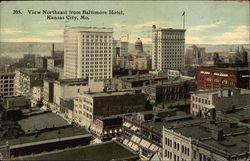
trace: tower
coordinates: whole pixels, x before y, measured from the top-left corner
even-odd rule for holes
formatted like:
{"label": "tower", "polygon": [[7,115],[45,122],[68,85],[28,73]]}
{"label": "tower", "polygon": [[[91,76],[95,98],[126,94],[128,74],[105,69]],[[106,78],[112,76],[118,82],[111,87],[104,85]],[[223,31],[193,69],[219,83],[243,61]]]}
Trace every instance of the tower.
{"label": "tower", "polygon": [[112,55],[113,51],[113,42],[112,44],[113,29],[109,28],[92,28],[79,27],[75,28],[71,28],[65,29],[64,34],[64,78],[83,78],[96,79],[94,80],[101,79],[112,78],[112,63],[113,59]]}
{"label": "tower", "polygon": [[152,67],[153,70],[164,71],[168,69],[179,69],[184,68],[185,64],[184,56],[185,46],[185,29],[181,29],[163,28],[158,28],[157,29],[155,25],[153,25],[152,32],[153,33],[152,38]]}

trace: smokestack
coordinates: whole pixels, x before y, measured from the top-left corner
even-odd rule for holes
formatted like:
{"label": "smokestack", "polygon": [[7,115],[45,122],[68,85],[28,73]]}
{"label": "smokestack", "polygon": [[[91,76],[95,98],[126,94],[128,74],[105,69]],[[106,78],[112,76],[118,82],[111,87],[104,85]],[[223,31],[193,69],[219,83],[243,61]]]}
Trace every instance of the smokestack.
{"label": "smokestack", "polygon": [[216,126],[215,124],[211,130],[212,132],[211,131],[212,135],[211,133],[213,139],[218,141],[222,141],[223,139],[223,129],[222,128],[216,127]]}
{"label": "smokestack", "polygon": [[54,43],[52,43],[52,49],[51,56],[54,57]]}
{"label": "smokestack", "polygon": [[214,63],[218,63],[219,61],[219,53],[214,53]]}
{"label": "smokestack", "polygon": [[246,64],[248,63],[248,52],[244,51],[243,54],[243,63]]}

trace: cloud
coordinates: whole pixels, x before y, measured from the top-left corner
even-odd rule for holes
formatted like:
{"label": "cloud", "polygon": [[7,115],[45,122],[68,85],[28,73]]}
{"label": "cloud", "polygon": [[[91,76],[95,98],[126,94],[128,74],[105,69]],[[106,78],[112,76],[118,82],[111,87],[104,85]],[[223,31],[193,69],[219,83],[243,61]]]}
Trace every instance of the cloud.
{"label": "cloud", "polygon": [[43,43],[50,42],[56,42],[60,43],[64,41],[60,39],[59,40],[57,39],[53,39],[55,40],[51,39],[36,38],[30,37],[19,37],[21,38],[7,39],[3,39],[0,41],[5,42],[45,42]]}
{"label": "cloud", "polygon": [[0,33],[3,34],[20,34],[25,32],[22,30],[7,28],[2,28],[1,30],[0,28]]}
{"label": "cloud", "polygon": [[65,30],[52,30],[45,33],[46,36],[50,36],[63,35],[64,31]]}
{"label": "cloud", "polygon": [[162,23],[163,22],[157,21],[149,21],[147,22],[146,22],[142,24],[131,25],[123,24],[110,24],[114,27],[120,28],[135,29],[139,29],[147,27],[152,27],[152,25],[158,25]]}
{"label": "cloud", "polygon": [[186,36],[185,39],[186,39],[185,42],[187,44],[203,44],[204,43],[201,37],[190,36]]}
{"label": "cloud", "polygon": [[242,25],[240,26],[236,26],[229,32],[225,32],[220,35],[212,36],[210,36],[210,39],[215,43],[220,42],[222,44],[248,44],[249,42],[249,26],[246,26]]}
{"label": "cloud", "polygon": [[212,24],[206,25],[199,25],[195,26],[187,27],[187,31],[194,31],[207,32],[207,30],[205,29],[215,28],[219,26],[219,25],[223,23],[224,22],[219,21],[217,22]]}

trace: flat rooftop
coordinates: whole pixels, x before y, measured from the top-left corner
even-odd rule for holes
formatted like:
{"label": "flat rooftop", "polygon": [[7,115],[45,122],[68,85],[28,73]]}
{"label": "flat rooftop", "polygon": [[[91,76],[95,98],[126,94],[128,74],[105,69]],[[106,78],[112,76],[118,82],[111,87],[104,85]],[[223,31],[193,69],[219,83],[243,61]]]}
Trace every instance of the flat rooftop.
{"label": "flat rooftop", "polygon": [[116,78],[118,79],[129,82],[139,81],[143,81],[153,79],[162,79],[167,78],[167,74],[166,76],[159,76],[151,74],[140,74],[138,75],[133,75],[123,76]]}
{"label": "flat rooftop", "polygon": [[[151,126],[155,129],[161,132],[163,128],[163,126],[167,128],[177,127],[181,127],[185,125],[196,124],[204,123],[210,120],[195,117],[184,113],[185,112],[180,111],[176,111],[176,110],[171,109],[163,112],[160,112],[158,113],[154,111],[140,112],[141,114],[148,115],[152,114],[152,118],[144,122],[142,122],[142,125],[145,127],[151,127]],[[137,120],[137,115],[135,114],[130,115],[132,116],[125,116],[131,118],[134,120]],[[153,118],[155,116],[159,117],[162,119],[158,121],[154,121]]]}
{"label": "flat rooftop", "polygon": [[201,66],[201,69],[203,67],[213,69],[223,70],[236,71],[249,71],[250,69],[250,67],[228,67],[222,68],[224,67],[210,66]]}
{"label": "flat rooftop", "polygon": [[65,84],[78,83],[82,84],[83,83],[88,83],[88,80],[86,79],[81,78],[77,79],[61,79],[54,81],[61,84]]}
{"label": "flat rooftop", "polygon": [[114,96],[129,95],[131,95],[136,94],[132,91],[119,91],[115,92],[117,91],[113,91],[111,92],[96,92],[84,93],[84,94],[89,96],[93,98],[94,97],[99,97]]}
{"label": "flat rooftop", "polygon": [[19,99],[24,100],[28,99],[24,96],[8,96],[10,97],[5,97],[4,100],[13,101]]}
{"label": "flat rooftop", "polygon": [[177,133],[179,133],[186,137],[190,137],[196,139],[202,139],[211,137],[212,131],[212,129],[216,128],[220,128],[223,129],[223,133],[225,134],[236,133],[249,130],[247,129],[249,128],[242,126],[230,127],[230,123],[228,122],[222,122],[214,124],[208,123],[210,122],[204,122],[206,123],[197,124],[189,126],[173,128],[171,129]]}
{"label": "flat rooftop", "polygon": [[[51,130],[46,132],[42,132],[40,133],[36,136],[32,135],[33,136],[20,136],[16,138],[13,139],[3,140],[0,141],[0,145],[5,145],[6,141],[8,141],[9,145],[18,145],[28,143],[32,143],[42,141],[67,137],[71,137],[81,135],[85,135],[90,133],[83,128],[76,127],[70,126],[62,128],[59,129],[53,130]],[[41,121],[36,123],[39,123],[44,122],[42,121],[44,120],[39,120]]]}
{"label": "flat rooftop", "polygon": [[226,89],[217,89],[211,90],[201,91],[197,91],[193,92],[196,96],[204,98],[208,98],[208,96],[214,94],[218,94],[220,98],[221,97],[221,93],[222,91],[222,96],[224,97],[228,97],[228,90],[232,90],[233,93],[235,89],[236,90],[240,90],[240,94],[250,94],[250,90],[246,89],[234,88],[228,88]]}
{"label": "flat rooftop", "polygon": [[18,69],[15,69],[25,74],[30,75],[44,74],[49,73],[54,73],[52,72],[44,69],[32,68],[22,68]]}
{"label": "flat rooftop", "polygon": [[194,80],[184,79],[167,79],[169,80],[164,80],[161,82],[154,82],[150,85],[147,86],[154,87],[158,87],[171,85],[175,85],[187,82],[192,82],[193,81],[194,83]]}
{"label": "flat rooftop", "polygon": [[18,122],[18,123],[21,127],[25,133],[25,134],[29,134],[36,133],[36,131],[43,130],[47,128],[57,128],[67,126],[70,124],[65,120],[63,119],[59,116],[53,113],[44,113],[42,114],[36,115],[23,119],[19,121]]}
{"label": "flat rooftop", "polygon": [[156,28],[152,30],[159,31],[175,31],[179,32],[180,31],[184,32],[187,30],[185,29],[180,29],[166,28]]}
{"label": "flat rooftop", "polygon": [[[223,116],[230,119],[242,122],[248,121],[250,125],[250,122],[247,120],[250,120],[250,108],[247,109],[245,109],[233,111],[230,113],[225,113]],[[250,107],[250,105],[248,106]]]}
{"label": "flat rooftop", "polygon": [[239,154],[249,152],[249,134],[247,133],[242,133],[244,134],[240,134],[234,135],[226,136],[224,140],[219,142],[213,139],[209,139],[202,141],[202,142],[215,148],[218,149],[222,150],[230,154],[234,154],[238,153]]}
{"label": "flat rooftop", "polygon": [[99,144],[89,145],[87,146],[76,148],[68,150],[64,150],[55,152],[51,152],[46,154],[42,154],[35,156],[27,157],[23,157],[19,159],[32,160],[79,160],[94,161],[99,161],[118,160],[122,160],[139,159],[139,157],[137,153],[124,145],[116,141],[110,141]]}

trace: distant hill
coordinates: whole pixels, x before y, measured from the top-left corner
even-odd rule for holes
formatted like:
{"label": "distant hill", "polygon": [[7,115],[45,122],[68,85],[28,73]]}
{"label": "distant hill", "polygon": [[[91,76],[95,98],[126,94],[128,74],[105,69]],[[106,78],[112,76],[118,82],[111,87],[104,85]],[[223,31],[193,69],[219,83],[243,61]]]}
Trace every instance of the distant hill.
{"label": "distant hill", "polygon": [[[39,52],[46,51],[51,51],[52,47],[52,43],[47,43],[29,42],[0,42],[0,51],[1,53],[8,52],[30,52],[35,51]],[[63,43],[55,43],[55,50],[63,50]]]}
{"label": "distant hill", "polygon": [[[248,44],[244,44],[234,45],[235,44],[229,45],[217,45],[201,44],[195,44],[198,47],[205,47],[205,51],[208,52],[216,52],[229,51],[230,49],[235,50],[239,47],[243,46],[242,45],[246,48],[250,48],[248,46]],[[152,45],[150,44],[143,44],[144,51],[151,51]],[[133,51],[134,49],[134,44],[130,43],[129,46],[129,51]],[[188,48],[193,45],[195,45],[193,44],[185,44],[186,48]]]}
{"label": "distant hill", "polygon": [[[28,42],[19,42],[15,43],[9,42],[0,42],[0,55],[7,55],[17,57],[22,57],[23,54],[34,53],[36,54],[47,55],[51,52],[52,48],[52,43],[48,43]],[[241,47],[242,45],[246,48],[248,48],[248,44],[232,45],[216,45],[198,44],[194,44],[196,45],[199,47],[204,47],[206,48],[206,52],[227,51],[231,49],[235,50],[236,49],[239,47],[237,46]],[[152,45],[150,44],[143,44],[144,51],[150,53],[151,51]],[[63,43],[55,43],[55,50],[63,50]],[[135,51],[134,50],[134,44],[130,43],[129,46],[129,52]],[[193,45],[193,44],[186,44],[186,48],[187,48]]]}

